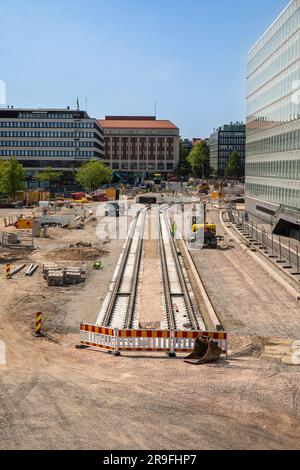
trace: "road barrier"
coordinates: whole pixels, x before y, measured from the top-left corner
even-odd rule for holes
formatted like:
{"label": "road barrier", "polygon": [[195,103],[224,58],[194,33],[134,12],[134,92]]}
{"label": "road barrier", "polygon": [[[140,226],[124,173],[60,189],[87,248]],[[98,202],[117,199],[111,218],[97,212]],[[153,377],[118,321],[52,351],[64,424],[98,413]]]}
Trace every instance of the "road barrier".
{"label": "road barrier", "polygon": [[35,334],[36,336],[40,336],[41,335],[42,321],[42,314],[41,312],[37,312],[35,318]]}
{"label": "road barrier", "polygon": [[6,265],[6,277],[7,279],[11,279],[11,266],[8,262]]}
{"label": "road barrier", "polygon": [[222,351],[227,355],[228,351],[228,334],[224,332],[184,331],[158,330],[135,330],[113,329],[85,324],[81,324],[80,329],[80,345],[87,347],[94,347],[104,349],[118,354],[129,351],[136,352],[165,352],[173,355],[177,353],[188,353],[194,350],[195,340],[199,337],[203,337],[210,338],[217,342]]}

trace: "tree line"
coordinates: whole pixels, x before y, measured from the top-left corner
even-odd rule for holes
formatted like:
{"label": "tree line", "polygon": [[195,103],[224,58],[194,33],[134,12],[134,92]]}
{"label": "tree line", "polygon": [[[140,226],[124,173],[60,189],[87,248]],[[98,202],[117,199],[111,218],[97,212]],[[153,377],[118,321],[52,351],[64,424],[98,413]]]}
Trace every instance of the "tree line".
{"label": "tree line", "polygon": [[[183,140],[180,138],[179,161],[177,171],[178,177],[190,176],[191,175],[202,179],[210,177],[213,173],[213,170],[210,165],[210,149],[207,142],[203,141],[195,145],[190,152],[185,148]],[[244,170],[241,163],[239,154],[237,151],[233,151],[230,156],[225,168],[225,177],[237,177],[242,176]]]}
{"label": "tree line", "polygon": [[[26,178],[26,173],[21,163],[14,157],[8,160],[0,160],[0,192],[8,194],[13,199],[16,195],[17,191],[24,189]],[[95,160],[90,160],[75,171],[75,180],[87,191],[94,191],[99,188],[100,185],[108,183],[111,179],[112,172],[103,162]],[[34,175],[33,179],[39,182],[44,182],[49,183],[50,187],[53,182],[59,182],[63,176],[63,172],[55,171],[52,167],[48,167]]]}

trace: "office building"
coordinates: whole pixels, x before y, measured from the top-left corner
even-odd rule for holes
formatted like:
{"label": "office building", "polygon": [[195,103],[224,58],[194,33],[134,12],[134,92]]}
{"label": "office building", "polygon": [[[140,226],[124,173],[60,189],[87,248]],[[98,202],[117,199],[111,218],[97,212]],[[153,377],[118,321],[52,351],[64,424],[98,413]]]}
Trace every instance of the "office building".
{"label": "office building", "polygon": [[216,129],[209,139],[210,155],[210,165],[213,170],[215,175],[220,176],[224,176],[228,161],[232,152],[237,151],[239,155],[241,171],[241,177],[244,174],[245,158],[246,127],[244,123],[240,122],[226,124]]}
{"label": "office building", "polygon": [[179,158],[179,130],[173,123],[168,120],[159,120],[152,116],[145,116],[141,117],[133,116],[108,116],[104,119],[99,121],[100,126],[104,128],[105,156],[105,162],[109,165],[111,169],[117,172],[132,173],[146,177],[150,176],[156,173],[166,174],[173,174],[178,164]]}
{"label": "office building", "polygon": [[247,130],[246,153],[246,207],[249,212],[263,219],[273,222],[275,232],[293,235],[292,231],[299,234],[300,214],[300,34],[300,0],[293,0],[251,49],[248,56],[247,91]]}
{"label": "office building", "polygon": [[104,148],[103,131],[97,119],[91,119],[85,111],[66,109],[20,109],[9,108],[0,110],[0,158],[5,159],[16,157],[24,167],[29,178],[42,169],[50,166],[59,171],[63,171],[65,178],[71,180],[74,174],[74,170],[92,158],[103,159],[104,155]]}
{"label": "office building", "polygon": [[185,150],[187,153],[188,154],[190,153],[193,147],[193,143],[192,140],[188,139],[184,139],[183,142],[183,146]]}

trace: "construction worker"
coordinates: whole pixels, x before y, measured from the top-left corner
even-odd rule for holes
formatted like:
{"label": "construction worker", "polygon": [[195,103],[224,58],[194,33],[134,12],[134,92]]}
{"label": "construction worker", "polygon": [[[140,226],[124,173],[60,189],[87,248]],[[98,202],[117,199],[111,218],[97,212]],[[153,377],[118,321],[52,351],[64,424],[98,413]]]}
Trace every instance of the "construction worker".
{"label": "construction worker", "polygon": [[175,238],[176,232],[177,227],[175,223],[172,223],[171,226],[171,234],[173,238]]}

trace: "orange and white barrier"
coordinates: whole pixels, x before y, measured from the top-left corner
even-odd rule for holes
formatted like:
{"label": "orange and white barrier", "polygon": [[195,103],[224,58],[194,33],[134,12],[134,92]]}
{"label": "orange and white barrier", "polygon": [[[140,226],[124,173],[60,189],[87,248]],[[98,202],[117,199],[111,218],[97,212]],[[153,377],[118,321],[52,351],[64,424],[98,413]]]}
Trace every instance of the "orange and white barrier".
{"label": "orange and white barrier", "polygon": [[158,330],[125,330],[113,329],[84,324],[80,325],[80,341],[83,346],[100,348],[117,353],[128,351],[137,352],[164,352],[172,354],[181,353],[188,353],[193,351],[196,338],[201,337],[210,338],[217,342],[222,351],[227,355],[228,349],[228,334],[224,332],[184,331]]}
{"label": "orange and white barrier", "polygon": [[81,324],[80,329],[80,341],[82,345],[92,347],[97,347],[108,350],[113,351],[115,350],[115,329],[104,328],[90,325]]}

